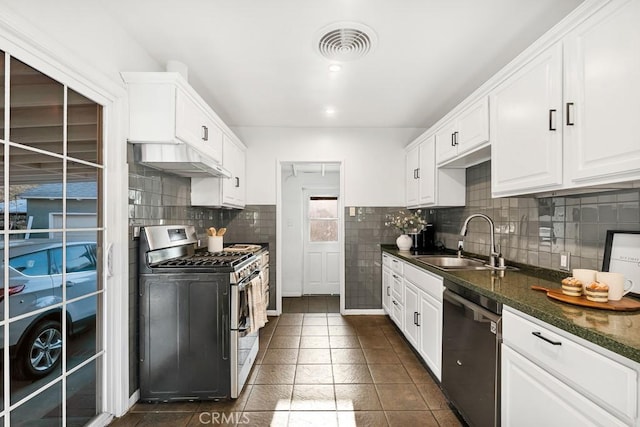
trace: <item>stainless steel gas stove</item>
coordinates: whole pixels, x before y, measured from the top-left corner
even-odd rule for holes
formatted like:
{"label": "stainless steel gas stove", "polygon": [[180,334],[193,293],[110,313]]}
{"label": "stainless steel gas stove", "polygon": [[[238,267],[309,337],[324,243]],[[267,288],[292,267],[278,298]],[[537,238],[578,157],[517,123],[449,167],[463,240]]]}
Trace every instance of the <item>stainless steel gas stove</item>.
{"label": "stainless steel gas stove", "polygon": [[258,331],[249,332],[251,306],[248,299],[248,289],[255,284],[261,261],[252,253],[239,251],[210,253],[197,251],[197,237],[193,226],[173,225],[142,227],[139,246],[140,362],[140,386],[142,400],[159,401],[236,398],[242,390],[255,359],[259,346]]}

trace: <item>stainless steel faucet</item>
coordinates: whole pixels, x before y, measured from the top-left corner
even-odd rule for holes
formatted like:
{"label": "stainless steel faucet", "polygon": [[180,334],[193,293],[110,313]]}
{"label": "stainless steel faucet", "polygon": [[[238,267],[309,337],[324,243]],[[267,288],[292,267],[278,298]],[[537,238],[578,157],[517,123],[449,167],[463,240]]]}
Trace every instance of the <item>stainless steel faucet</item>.
{"label": "stainless steel faucet", "polygon": [[484,214],[471,214],[464,222],[460,234],[462,237],[466,236],[468,229],[468,225],[471,219],[476,218],[476,217],[485,219],[489,223],[490,229],[490,244],[489,267],[497,269],[506,269],[504,259],[501,254],[499,246],[495,242],[495,226],[493,220],[488,216]]}

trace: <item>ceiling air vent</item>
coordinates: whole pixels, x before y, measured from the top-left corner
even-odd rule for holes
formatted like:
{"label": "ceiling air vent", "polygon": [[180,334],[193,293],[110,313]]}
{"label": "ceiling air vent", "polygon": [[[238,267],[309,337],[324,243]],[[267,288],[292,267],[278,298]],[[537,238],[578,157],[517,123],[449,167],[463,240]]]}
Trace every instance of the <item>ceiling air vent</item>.
{"label": "ceiling air vent", "polygon": [[316,47],[321,55],[333,61],[348,61],[358,59],[365,56],[374,49],[377,41],[376,36],[372,29],[364,25],[352,22],[339,22],[330,25],[322,29],[318,33]]}

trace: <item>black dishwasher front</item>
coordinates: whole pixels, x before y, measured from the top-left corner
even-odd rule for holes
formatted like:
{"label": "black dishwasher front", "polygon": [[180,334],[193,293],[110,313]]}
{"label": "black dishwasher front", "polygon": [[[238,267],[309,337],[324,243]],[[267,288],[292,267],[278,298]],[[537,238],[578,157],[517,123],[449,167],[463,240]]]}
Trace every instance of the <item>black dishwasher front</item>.
{"label": "black dishwasher front", "polygon": [[500,425],[499,385],[500,381],[499,371],[500,363],[501,321],[502,305],[497,302],[461,286],[445,280],[446,289],[443,296],[443,341],[442,364],[442,386],[446,396],[470,426],[488,427]]}

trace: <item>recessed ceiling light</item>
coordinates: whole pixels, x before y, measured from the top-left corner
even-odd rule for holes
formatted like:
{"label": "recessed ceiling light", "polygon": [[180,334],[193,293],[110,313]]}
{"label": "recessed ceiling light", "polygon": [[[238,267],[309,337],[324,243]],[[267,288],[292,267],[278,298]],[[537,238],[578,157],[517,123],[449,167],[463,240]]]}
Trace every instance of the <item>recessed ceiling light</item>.
{"label": "recessed ceiling light", "polygon": [[325,107],[325,114],[329,116],[330,116],[334,115],[336,111],[335,108],[331,107],[327,107],[326,109]]}
{"label": "recessed ceiling light", "polygon": [[337,72],[341,71],[342,66],[339,64],[330,64],[328,68],[330,72]]}

